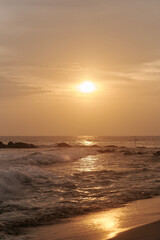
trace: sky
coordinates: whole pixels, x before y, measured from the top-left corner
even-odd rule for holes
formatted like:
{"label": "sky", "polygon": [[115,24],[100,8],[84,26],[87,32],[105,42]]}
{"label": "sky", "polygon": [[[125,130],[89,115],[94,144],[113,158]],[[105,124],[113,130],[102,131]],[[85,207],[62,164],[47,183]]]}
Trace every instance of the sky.
{"label": "sky", "polygon": [[[23,135],[63,135],[109,135],[126,135],[160,135],[160,30],[160,0],[136,0],[132,1],[124,0],[0,0],[0,135]],[[81,93],[77,88],[83,81],[92,81],[96,87],[96,91],[88,94]]]}

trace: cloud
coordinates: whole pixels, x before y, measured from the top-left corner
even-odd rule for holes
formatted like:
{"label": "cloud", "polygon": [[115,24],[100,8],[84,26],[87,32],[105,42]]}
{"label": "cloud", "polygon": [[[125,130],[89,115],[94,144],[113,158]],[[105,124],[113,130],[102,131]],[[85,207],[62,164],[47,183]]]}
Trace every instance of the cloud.
{"label": "cloud", "polygon": [[[160,3],[155,0],[151,1],[147,0],[143,1],[129,1],[121,0],[117,1],[103,0],[25,0],[0,0],[0,30],[1,34],[0,45],[0,66],[10,67],[11,74],[7,78],[16,81],[32,82],[35,81],[37,85],[50,82],[59,84],[69,82],[78,81],[86,75],[93,75],[101,80],[107,81],[112,80],[130,81],[136,78],[136,71],[126,74],[126,70],[121,69],[117,70],[115,65],[120,65],[124,68],[128,69],[131,65],[140,64],[145,61],[150,61],[160,54],[159,42],[160,42],[159,26],[160,16],[158,11]],[[80,68],[72,66],[73,61],[79,62]]]}
{"label": "cloud", "polygon": [[49,92],[49,91],[44,88],[43,88],[39,86],[26,85],[22,83],[15,82],[8,80],[2,76],[0,76],[0,97],[1,101],[3,99],[16,98],[14,97],[27,96],[34,95],[45,94]]}
{"label": "cloud", "polygon": [[132,80],[143,81],[149,81],[153,82],[154,81],[159,81],[160,83],[160,60],[155,60],[157,61],[147,62],[140,64],[132,69],[131,69],[126,73],[124,73],[124,77],[125,76]]}

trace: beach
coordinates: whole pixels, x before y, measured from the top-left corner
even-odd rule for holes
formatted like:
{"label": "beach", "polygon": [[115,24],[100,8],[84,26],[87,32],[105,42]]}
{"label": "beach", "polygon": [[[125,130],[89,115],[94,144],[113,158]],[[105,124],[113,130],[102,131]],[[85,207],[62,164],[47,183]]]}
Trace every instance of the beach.
{"label": "beach", "polygon": [[160,198],[158,197],[156,198],[136,201],[128,204],[123,207],[106,211],[98,212],[77,217],[70,219],[59,224],[51,225],[43,227],[38,227],[31,231],[33,236],[33,240],[72,240],[72,239],[79,240],[87,239],[90,240],[105,240],[109,239],[116,240],[141,240],[145,239],[150,240],[159,240],[160,232]]}
{"label": "beach", "polygon": [[133,240],[137,239],[142,240],[159,240],[160,238],[160,221],[158,221],[156,222],[139,227],[135,228],[119,234],[119,235],[114,238],[111,239],[113,240]]}
{"label": "beach", "polygon": [[[27,240],[33,237],[37,240],[82,239],[101,240],[115,237],[119,233],[140,226],[160,220],[159,208],[160,202],[159,198],[157,198],[160,194],[160,147],[160,137],[142,137],[137,140],[137,148],[133,147],[135,138],[129,137],[93,137],[2,137],[1,140],[3,142],[0,157],[0,162],[1,166],[0,173],[0,239],[15,240]],[[16,148],[22,146],[35,146],[35,148]]]}

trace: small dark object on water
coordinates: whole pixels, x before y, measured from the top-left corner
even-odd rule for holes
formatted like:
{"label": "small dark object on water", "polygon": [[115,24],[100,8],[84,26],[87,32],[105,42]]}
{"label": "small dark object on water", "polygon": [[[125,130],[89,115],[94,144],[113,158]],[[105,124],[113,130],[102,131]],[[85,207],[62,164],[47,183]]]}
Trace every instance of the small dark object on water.
{"label": "small dark object on water", "polygon": [[145,153],[143,152],[139,152],[141,151],[135,152],[131,151],[127,150],[129,151],[120,151],[125,153],[123,154],[126,155],[143,155]]}
{"label": "small dark object on water", "polygon": [[7,145],[3,144],[3,143],[4,142],[0,142],[0,148],[3,148]]}
{"label": "small dark object on water", "polygon": [[94,147],[92,148],[96,147],[100,147],[98,145],[94,144],[95,145],[91,145],[87,147]]}
{"label": "small dark object on water", "polygon": [[57,146],[60,147],[70,147],[72,146],[66,143],[57,143]]}
{"label": "small dark object on water", "polygon": [[135,154],[142,155],[144,154],[144,152],[139,152],[141,151],[138,152]]}
{"label": "small dark object on water", "polygon": [[160,156],[160,151],[156,151],[158,152],[153,153],[154,156]]}
{"label": "small dark object on water", "polygon": [[132,155],[134,153],[130,151],[121,151],[124,152],[124,155]]}
{"label": "small dark object on water", "polygon": [[113,145],[108,145],[105,147],[112,148],[117,148],[119,146]]}
{"label": "small dark object on water", "polygon": [[0,142],[0,148],[36,148],[38,147],[33,144],[31,144],[20,142],[13,142],[11,141],[7,144],[2,143],[4,142]]}
{"label": "small dark object on water", "polygon": [[136,148],[141,149],[147,148],[143,146],[141,148],[140,146]]}
{"label": "small dark object on water", "polygon": [[103,153],[111,153],[116,151],[113,149],[105,149],[103,150],[99,150],[96,152]]}

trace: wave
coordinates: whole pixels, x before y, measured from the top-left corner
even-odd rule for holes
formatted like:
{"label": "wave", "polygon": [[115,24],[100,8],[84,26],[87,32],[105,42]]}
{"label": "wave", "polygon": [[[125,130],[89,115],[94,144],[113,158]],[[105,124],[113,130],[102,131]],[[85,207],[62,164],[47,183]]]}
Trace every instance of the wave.
{"label": "wave", "polygon": [[131,190],[125,195],[124,192],[116,191],[117,196],[112,198],[112,201],[108,199],[109,200],[103,198],[103,194],[94,194],[94,197],[90,198],[86,201],[82,202],[82,201],[63,201],[56,206],[51,206],[46,208],[40,209],[30,209],[30,213],[21,217],[15,218],[17,217],[12,217],[11,220],[7,219],[7,221],[0,225],[0,232],[10,235],[11,234],[13,236],[18,234],[16,233],[21,233],[19,229],[26,227],[31,227],[45,225],[50,223],[55,224],[60,223],[63,219],[72,217],[84,214],[91,212],[114,208],[122,206],[125,204],[136,200],[145,199],[157,196],[160,194],[160,188],[159,192],[155,191],[146,191],[142,192],[142,191]]}
{"label": "wave", "polygon": [[[37,147],[42,148],[60,148],[58,149],[65,148],[100,148],[100,146],[96,144],[92,143],[88,143],[90,144],[88,146],[87,143],[80,143],[82,144],[76,143],[70,144],[67,142],[59,142],[51,144],[43,145],[45,144],[41,145],[37,145]],[[112,146],[114,147],[114,145],[109,145]]]}
{"label": "wave", "polygon": [[[47,184],[47,188],[50,185],[61,187],[67,186],[67,181],[65,182],[62,181],[62,177],[60,183],[58,182],[59,178],[58,173],[53,172],[42,168],[44,166],[53,165],[51,164],[69,162],[80,158],[80,156],[84,156],[86,153],[83,152],[78,154],[62,154],[56,155],[47,153],[37,152],[36,153],[32,153],[22,157],[18,159],[14,159],[14,163],[18,164],[15,166],[8,166],[3,168],[0,172],[0,194],[1,198],[0,201],[3,201],[7,199],[15,199],[20,197],[22,193],[25,194],[24,187],[30,187],[43,185]],[[141,165],[134,163],[134,165],[130,163],[130,168],[120,171],[114,170],[83,171],[73,174],[72,182],[72,184],[69,184],[70,189],[74,188],[74,182],[79,180],[80,181],[90,181],[90,177],[94,181],[101,181],[102,185],[104,184],[109,184],[111,180],[116,180],[125,177],[129,175],[135,176],[135,174],[142,174],[145,179],[149,178],[151,173],[154,173],[159,172],[159,168],[153,169],[146,166]],[[57,179],[57,184],[55,179]],[[150,173],[149,175],[146,174]]]}
{"label": "wave", "polygon": [[[41,225],[51,222],[56,223],[65,218],[72,217],[81,214],[98,210],[102,210],[121,206],[126,203],[140,199],[148,198],[160,195],[159,176],[159,162],[150,149],[149,150],[145,155],[138,155],[124,156],[121,148],[116,148],[116,151],[112,153],[99,153],[97,147],[70,147],[68,148],[46,148],[34,150],[17,151],[5,152],[6,155],[1,154],[1,159],[0,182],[0,239],[5,239],[6,236],[12,235],[14,240],[14,234],[18,233],[21,227]],[[86,156],[97,154],[97,156],[87,158]],[[149,161],[153,161],[151,165]],[[8,237],[7,239],[13,239]],[[2,236],[4,233],[4,238]]]}
{"label": "wave", "polygon": [[59,150],[54,150],[52,149],[44,151],[35,151],[26,155],[18,157],[19,158],[12,158],[8,159],[9,161],[17,163],[19,162],[19,163],[27,165],[35,165],[39,166],[44,165],[51,165],[57,163],[63,163],[75,161],[89,155],[95,155],[99,153],[94,149],[85,149],[73,148],[75,149],[63,150],[65,151]]}
{"label": "wave", "polygon": [[20,160],[22,161],[24,160],[26,164],[39,165],[50,165],[52,164],[71,161],[72,160],[69,155],[67,155],[69,156],[60,154],[58,155],[52,154],[40,152],[36,152],[31,154],[30,153],[27,157],[26,155],[23,159]]}
{"label": "wave", "polygon": [[[143,172],[143,179],[149,179],[150,175],[147,174],[153,171],[149,168],[145,167],[144,168],[119,171],[108,170],[81,172],[75,173],[70,176],[66,177],[64,176],[63,178],[54,172],[46,169],[41,168],[37,166],[23,165],[24,166],[13,167],[13,166],[6,169],[0,170],[0,195],[1,197],[0,202],[8,200],[14,200],[24,198],[25,195],[29,194],[28,189],[32,191],[38,188],[38,189],[42,187],[48,189],[51,187],[51,193],[58,190],[67,191],[66,188],[71,190],[76,189],[82,185],[83,186],[92,188],[93,185],[106,186],[113,185],[113,181],[117,181],[128,176],[131,176],[135,177],[135,174],[141,175]],[[32,164],[33,165],[33,160],[38,166],[39,164],[39,158],[33,159],[29,158]],[[53,162],[52,157],[51,158],[51,162],[47,158],[47,163]],[[42,163],[44,166],[44,159],[41,159],[40,164]],[[72,197],[72,193],[71,191],[70,197]],[[154,170],[153,173],[157,173]]]}
{"label": "wave", "polygon": [[[97,147],[74,147],[76,148],[56,150],[54,149],[53,148],[36,152],[33,152],[24,156],[22,156],[18,159],[15,159],[15,161],[19,161],[18,160],[22,163],[30,165],[50,165],[58,163],[63,163],[75,161],[90,155],[107,154],[117,153],[119,154],[120,153],[117,147],[117,150],[114,149],[113,151],[109,149],[110,150],[107,149],[103,150],[103,148],[100,150],[99,151],[100,147],[97,151]],[[140,154],[133,150],[132,155],[139,155],[148,154],[145,152]]]}
{"label": "wave", "polygon": [[35,185],[36,184],[43,184],[47,181],[49,180],[49,174],[38,168],[34,167],[29,167],[24,166],[20,167],[9,167],[8,169],[4,169],[0,171],[0,194],[1,198],[0,201],[1,203],[6,200],[13,200],[21,198],[24,198],[24,195],[27,194],[27,187],[29,188]]}
{"label": "wave", "polygon": [[14,169],[8,169],[10,170],[6,170],[0,171],[0,189],[1,201],[3,201],[7,199],[15,199],[20,192],[21,192],[22,184],[29,183],[31,179],[30,178],[30,177],[25,174],[24,173]]}

